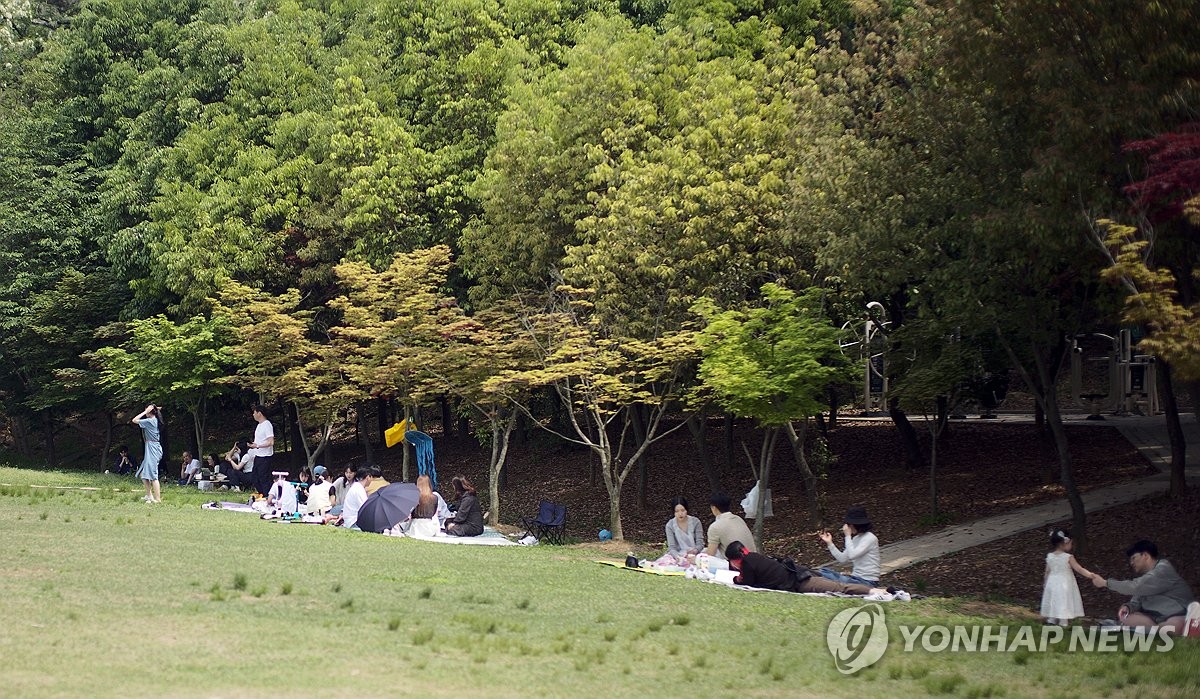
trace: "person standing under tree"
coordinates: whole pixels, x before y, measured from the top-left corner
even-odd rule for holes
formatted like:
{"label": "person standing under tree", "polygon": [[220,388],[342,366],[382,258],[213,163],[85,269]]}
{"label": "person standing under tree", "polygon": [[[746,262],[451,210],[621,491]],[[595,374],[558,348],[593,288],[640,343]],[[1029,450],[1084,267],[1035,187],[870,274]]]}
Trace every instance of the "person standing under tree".
{"label": "person standing under tree", "polygon": [[142,430],[145,445],[144,456],[136,476],[143,481],[146,489],[146,496],[142,499],[148,503],[161,502],[161,494],[158,469],[162,454],[162,448],[160,443],[161,425],[161,412],[154,404],[150,404],[137,416],[130,421]]}
{"label": "person standing under tree", "polygon": [[265,408],[260,404],[254,404],[252,415],[257,423],[254,435],[254,440],[248,444],[250,454],[254,457],[253,466],[253,481],[255,489],[265,498],[271,487],[271,463],[273,455],[274,433],[272,424],[265,414]]}

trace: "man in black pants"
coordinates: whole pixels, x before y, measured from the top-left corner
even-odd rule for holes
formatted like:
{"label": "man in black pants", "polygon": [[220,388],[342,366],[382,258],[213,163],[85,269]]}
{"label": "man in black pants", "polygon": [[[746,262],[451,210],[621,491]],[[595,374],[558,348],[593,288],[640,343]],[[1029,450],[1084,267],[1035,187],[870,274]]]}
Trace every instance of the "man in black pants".
{"label": "man in black pants", "polygon": [[254,487],[265,498],[271,488],[271,480],[274,437],[273,424],[266,418],[264,406],[255,403],[252,414],[257,423],[254,435],[254,440],[248,444],[251,453],[254,457],[252,475]]}
{"label": "man in black pants", "polygon": [[802,566],[796,566],[794,571],[770,557],[746,550],[742,543],[735,541],[726,548],[726,557],[732,569],[739,571],[739,575],[735,578],[734,583],[755,587],[802,593],[813,592],[835,592],[844,594],[866,596],[873,590],[869,586],[858,584],[844,584],[825,579]]}

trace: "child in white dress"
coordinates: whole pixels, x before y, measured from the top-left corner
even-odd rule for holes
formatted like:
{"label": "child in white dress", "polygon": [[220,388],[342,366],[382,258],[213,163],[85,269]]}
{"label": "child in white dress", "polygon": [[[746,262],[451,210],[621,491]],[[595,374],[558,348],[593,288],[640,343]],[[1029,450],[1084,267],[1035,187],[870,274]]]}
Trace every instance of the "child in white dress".
{"label": "child in white dress", "polygon": [[1070,619],[1082,617],[1084,613],[1080,593],[1074,574],[1091,579],[1095,575],[1081,566],[1070,552],[1074,546],[1068,532],[1060,529],[1050,530],[1050,543],[1053,550],[1047,554],[1040,614],[1048,624],[1069,625]]}

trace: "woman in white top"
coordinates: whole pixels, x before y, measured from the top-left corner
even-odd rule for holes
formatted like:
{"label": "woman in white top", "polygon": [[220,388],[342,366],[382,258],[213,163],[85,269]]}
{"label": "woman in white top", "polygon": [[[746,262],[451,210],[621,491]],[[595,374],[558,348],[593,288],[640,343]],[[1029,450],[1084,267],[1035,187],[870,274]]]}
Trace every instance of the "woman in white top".
{"label": "woman in white top", "polygon": [[250,453],[246,441],[241,441],[234,444],[230,451],[224,456],[227,464],[225,468],[226,486],[235,491],[240,491],[243,487],[250,489],[252,482],[252,477],[254,465],[254,456]]}
{"label": "woman in white top", "polygon": [[878,538],[871,531],[871,524],[864,507],[856,505],[848,509],[842,529],[845,536],[845,549],[840,551],[833,543],[833,536],[828,532],[821,532],[820,537],[832,555],[839,563],[852,563],[852,571],[850,575],[841,574],[829,568],[821,568],[818,572],[823,578],[846,584],[863,584],[878,588],[881,570]]}

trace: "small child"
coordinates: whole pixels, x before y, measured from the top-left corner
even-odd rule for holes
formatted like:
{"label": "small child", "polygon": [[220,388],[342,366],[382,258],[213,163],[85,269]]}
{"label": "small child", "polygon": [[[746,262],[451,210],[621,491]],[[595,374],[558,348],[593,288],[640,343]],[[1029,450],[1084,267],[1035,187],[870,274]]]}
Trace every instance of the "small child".
{"label": "small child", "polygon": [[1095,574],[1082,567],[1070,553],[1073,548],[1073,543],[1068,532],[1061,529],[1051,529],[1050,534],[1051,552],[1047,554],[1044,576],[1044,588],[1040,611],[1041,616],[1046,619],[1046,623],[1067,626],[1071,619],[1084,616],[1084,611],[1078,585],[1072,573],[1088,578],[1093,578]]}
{"label": "small child", "polygon": [[276,479],[270,490],[268,497],[267,504],[279,516],[296,514],[298,507],[296,489],[288,480],[288,471],[276,471],[272,473]]}

